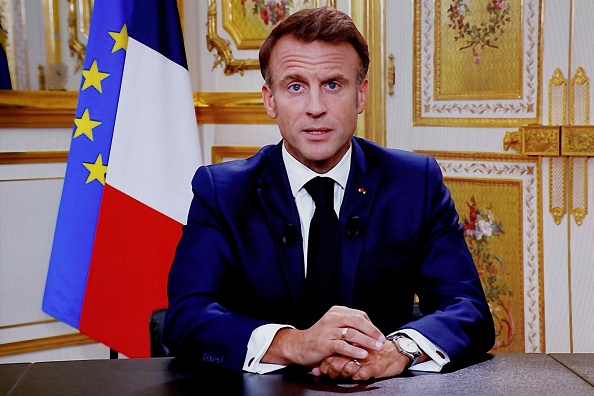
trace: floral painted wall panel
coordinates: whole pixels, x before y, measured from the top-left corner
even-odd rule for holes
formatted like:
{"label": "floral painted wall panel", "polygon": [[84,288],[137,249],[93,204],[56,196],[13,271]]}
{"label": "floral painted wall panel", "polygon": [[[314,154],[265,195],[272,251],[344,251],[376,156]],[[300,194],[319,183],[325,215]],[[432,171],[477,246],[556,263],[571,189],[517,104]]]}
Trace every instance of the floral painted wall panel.
{"label": "floral painted wall panel", "polygon": [[452,192],[464,231],[464,235],[478,272],[495,323],[496,337],[494,351],[524,352],[524,329],[521,325],[524,321],[523,271],[522,218],[522,181],[508,181],[453,178],[445,181]]}
{"label": "floral painted wall panel", "polygon": [[544,287],[542,248],[542,204],[538,193],[541,183],[541,165],[538,158],[516,155],[482,154],[422,151],[436,158],[444,175],[444,181],[450,190],[460,217],[466,240],[476,265],[494,319],[497,336],[494,352],[545,352],[545,336]]}
{"label": "floral painted wall panel", "polygon": [[538,122],[540,115],[541,94],[540,79],[542,71],[541,24],[542,0],[414,0],[414,79],[413,88],[414,108],[413,119],[414,125],[469,126],[513,126]]}
{"label": "floral painted wall panel", "polygon": [[494,1],[440,0],[441,7],[435,12],[440,12],[440,24],[435,25],[436,42],[435,61],[435,81],[434,94],[436,100],[453,99],[510,99],[522,97],[522,70],[523,58],[521,41],[522,37],[522,10],[520,1]]}

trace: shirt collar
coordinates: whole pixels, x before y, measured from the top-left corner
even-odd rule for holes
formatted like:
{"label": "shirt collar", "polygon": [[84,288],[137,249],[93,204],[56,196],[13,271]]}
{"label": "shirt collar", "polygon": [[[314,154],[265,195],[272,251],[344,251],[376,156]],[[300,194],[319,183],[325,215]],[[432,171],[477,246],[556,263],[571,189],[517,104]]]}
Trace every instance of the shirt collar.
{"label": "shirt collar", "polygon": [[324,174],[317,173],[305,166],[292,156],[287,150],[283,141],[282,148],[282,157],[284,162],[293,196],[295,197],[307,182],[315,177],[320,176],[330,177],[344,190],[349,176],[352,151],[352,144],[337,165]]}

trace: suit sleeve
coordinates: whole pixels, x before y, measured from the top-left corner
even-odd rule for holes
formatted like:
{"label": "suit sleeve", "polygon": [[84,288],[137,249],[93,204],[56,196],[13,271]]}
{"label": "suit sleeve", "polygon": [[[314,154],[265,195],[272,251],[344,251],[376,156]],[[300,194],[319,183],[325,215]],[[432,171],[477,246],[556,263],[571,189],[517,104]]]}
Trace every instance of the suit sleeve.
{"label": "suit sleeve", "polygon": [[486,352],[492,348],[494,341],[494,327],[492,317],[473,261],[468,250],[456,210],[448,189],[443,183],[441,171],[434,159],[427,159],[426,199],[424,203],[424,219],[421,232],[422,240],[418,282],[416,292],[419,298],[419,308],[425,316],[402,327],[415,329],[447,352],[453,361],[460,356],[469,357],[475,354]]}
{"label": "suit sleeve", "polygon": [[187,224],[184,228],[169,275],[168,288],[169,305],[166,317],[163,337],[165,343],[176,357],[186,358],[196,363],[240,370],[244,362],[248,341],[253,330],[267,322],[232,312],[226,308],[225,300],[234,295],[232,276],[235,264],[231,245],[226,234],[226,225],[224,217],[220,213],[216,199],[217,192],[210,169],[203,167],[197,171],[192,183],[194,196],[189,212]]}

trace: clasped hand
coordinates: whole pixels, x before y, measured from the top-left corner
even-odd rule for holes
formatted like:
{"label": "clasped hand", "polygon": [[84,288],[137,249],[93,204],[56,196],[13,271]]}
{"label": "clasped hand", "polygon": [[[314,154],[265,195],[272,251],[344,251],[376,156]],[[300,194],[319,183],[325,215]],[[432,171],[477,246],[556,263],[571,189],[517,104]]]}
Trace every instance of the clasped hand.
{"label": "clasped hand", "polygon": [[318,376],[327,375],[333,378],[351,378],[355,380],[362,380],[399,375],[410,362],[408,358],[397,351],[392,342],[387,342],[383,334],[371,321],[365,312],[341,306],[334,306],[317,322],[311,327],[305,330],[287,329],[280,330],[273,344],[282,345],[281,350],[282,359],[276,363],[287,364],[298,364],[312,368],[312,374]]}

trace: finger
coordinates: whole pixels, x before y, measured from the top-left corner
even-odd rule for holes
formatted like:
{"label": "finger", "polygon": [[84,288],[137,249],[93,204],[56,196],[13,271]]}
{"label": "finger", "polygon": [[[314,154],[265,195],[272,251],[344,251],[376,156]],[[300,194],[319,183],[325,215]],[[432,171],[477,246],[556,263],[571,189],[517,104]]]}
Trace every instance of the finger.
{"label": "finger", "polygon": [[366,359],[370,353],[362,346],[358,345],[354,345],[348,342],[341,340],[335,340],[331,343],[335,355],[341,355],[348,360],[355,358],[356,359]]}
{"label": "finger", "polygon": [[345,368],[351,360],[347,358],[340,356],[335,356],[325,359],[325,361],[327,364],[326,374],[332,378],[335,379],[341,376],[345,372]]}
{"label": "finger", "polygon": [[333,324],[343,328],[346,327],[350,327],[356,329],[367,336],[382,343],[385,342],[385,338],[382,332],[372,323],[367,314],[363,311],[341,306],[333,306],[322,319],[327,321],[326,324]]}
{"label": "finger", "polygon": [[348,327],[340,328],[340,340],[352,345],[363,349],[374,350],[378,351],[382,349],[385,341],[381,342],[379,340],[372,338],[355,328]]}
{"label": "finger", "polygon": [[361,311],[354,310],[351,314],[344,316],[344,325],[352,328],[358,330],[362,334],[383,344],[385,342],[385,338],[383,334],[369,319],[365,313]]}
{"label": "finger", "polygon": [[362,367],[355,373],[351,376],[352,379],[357,381],[361,381],[370,379],[373,376],[369,373],[371,372],[369,368],[367,367]]}
{"label": "finger", "polygon": [[350,359],[344,366],[341,375],[345,379],[353,377],[357,372],[361,370],[362,366],[362,364],[356,359]]}

